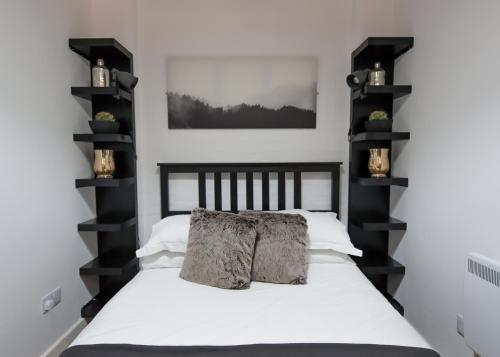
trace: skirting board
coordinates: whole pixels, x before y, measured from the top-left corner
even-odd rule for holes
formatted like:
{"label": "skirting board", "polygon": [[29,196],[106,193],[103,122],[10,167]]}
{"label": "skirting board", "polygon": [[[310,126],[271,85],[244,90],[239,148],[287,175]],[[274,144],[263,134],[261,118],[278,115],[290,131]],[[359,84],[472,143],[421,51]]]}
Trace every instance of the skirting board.
{"label": "skirting board", "polygon": [[88,323],[83,319],[79,319],[76,323],[69,328],[65,333],[48,348],[45,352],[41,354],[41,357],[58,357],[71,343],[83,329]]}

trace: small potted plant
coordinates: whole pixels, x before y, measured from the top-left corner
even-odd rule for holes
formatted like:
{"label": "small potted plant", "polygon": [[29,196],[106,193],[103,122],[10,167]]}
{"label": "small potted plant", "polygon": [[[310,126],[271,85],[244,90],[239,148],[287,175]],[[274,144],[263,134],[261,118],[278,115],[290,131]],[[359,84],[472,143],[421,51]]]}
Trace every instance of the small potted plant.
{"label": "small potted plant", "polygon": [[89,121],[89,125],[95,134],[102,133],[117,133],[119,129],[120,123],[116,121],[114,115],[108,112],[98,112],[95,116],[93,121]]}
{"label": "small potted plant", "polygon": [[392,129],[393,120],[389,119],[388,114],[384,111],[372,111],[369,116],[368,120],[364,124],[365,128],[367,132],[390,132]]}

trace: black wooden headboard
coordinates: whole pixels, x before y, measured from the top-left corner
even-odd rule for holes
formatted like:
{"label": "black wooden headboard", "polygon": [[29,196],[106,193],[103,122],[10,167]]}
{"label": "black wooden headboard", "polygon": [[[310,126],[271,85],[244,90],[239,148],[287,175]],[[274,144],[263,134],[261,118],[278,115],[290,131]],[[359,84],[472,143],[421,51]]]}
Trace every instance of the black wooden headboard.
{"label": "black wooden headboard", "polygon": [[269,172],[276,172],[278,176],[278,210],[285,210],[285,175],[288,171],[294,174],[294,208],[301,208],[301,194],[302,190],[301,181],[301,172],[331,172],[331,210],[339,215],[340,196],[339,191],[339,175],[341,162],[310,162],[306,163],[158,163],[160,170],[161,200],[161,218],[172,215],[191,213],[184,211],[170,211],[169,206],[169,173],[198,173],[198,191],[199,207],[206,207],[206,173],[214,173],[215,210],[222,210],[222,173],[230,173],[230,207],[232,212],[238,212],[237,173],[246,173],[246,209],[254,210],[253,195],[253,175],[256,171],[262,173],[262,210],[269,211]]}

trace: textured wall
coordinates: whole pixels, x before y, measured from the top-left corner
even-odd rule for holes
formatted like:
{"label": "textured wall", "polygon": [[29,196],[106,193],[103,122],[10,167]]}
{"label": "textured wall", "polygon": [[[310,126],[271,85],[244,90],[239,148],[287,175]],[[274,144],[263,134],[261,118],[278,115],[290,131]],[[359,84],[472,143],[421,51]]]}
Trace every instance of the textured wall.
{"label": "textured wall", "polygon": [[[92,191],[77,191],[74,186],[74,179],[91,175],[88,146],[79,146],[72,142],[72,133],[88,131],[86,105],[70,95],[70,85],[88,84],[88,65],[68,48],[68,37],[84,37],[90,34],[90,5],[88,1],[44,0],[35,1],[19,0],[5,0],[0,4],[0,30],[4,34],[0,54],[0,66],[2,73],[2,89],[0,99],[0,116],[2,123],[0,150],[2,154],[0,186],[0,235],[2,242],[2,268],[0,272],[0,294],[2,303],[0,307],[0,356],[27,357],[38,356],[78,320],[80,307],[90,299],[90,294],[78,274],[78,268],[91,259],[95,238],[89,235],[80,237],[75,226],[93,215]],[[41,298],[58,286],[62,288],[62,303],[44,316],[41,311]]]}
{"label": "textured wall", "polygon": [[500,2],[492,0],[473,2],[464,0],[418,1],[398,1],[395,14],[396,35],[415,35],[415,48],[403,57],[397,67],[396,77],[400,83],[413,83],[413,93],[400,104],[400,109],[395,119],[395,129],[411,131],[411,140],[395,150],[394,175],[409,177],[410,185],[406,191],[394,189],[394,216],[401,217],[408,222],[408,230],[404,236],[396,235],[391,238],[396,258],[407,266],[407,273],[398,290],[397,297],[406,308],[406,316],[445,357],[473,356],[456,331],[456,314],[463,312],[463,281],[467,252],[475,251],[500,260],[500,246],[497,223],[500,207],[499,168],[495,160],[500,152],[500,145],[496,134],[500,131],[497,103],[500,97],[500,77],[497,70],[500,51],[498,44]]}

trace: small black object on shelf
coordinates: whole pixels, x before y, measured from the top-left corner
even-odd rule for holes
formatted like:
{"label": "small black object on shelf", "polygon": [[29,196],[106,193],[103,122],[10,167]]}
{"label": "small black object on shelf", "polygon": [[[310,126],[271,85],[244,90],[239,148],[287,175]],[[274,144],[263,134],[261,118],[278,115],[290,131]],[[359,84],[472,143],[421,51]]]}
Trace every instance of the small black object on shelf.
{"label": "small black object on shelf", "polygon": [[361,98],[365,98],[365,89],[367,85],[371,71],[370,69],[364,69],[362,70],[358,70],[353,72],[347,76],[346,81],[351,90],[358,92]]}
{"label": "small black object on shelf", "polygon": [[138,78],[132,75],[131,73],[123,71],[120,71],[115,68],[113,68],[111,72],[111,84],[118,87],[122,88],[125,90],[130,91],[134,89],[138,82]]}

